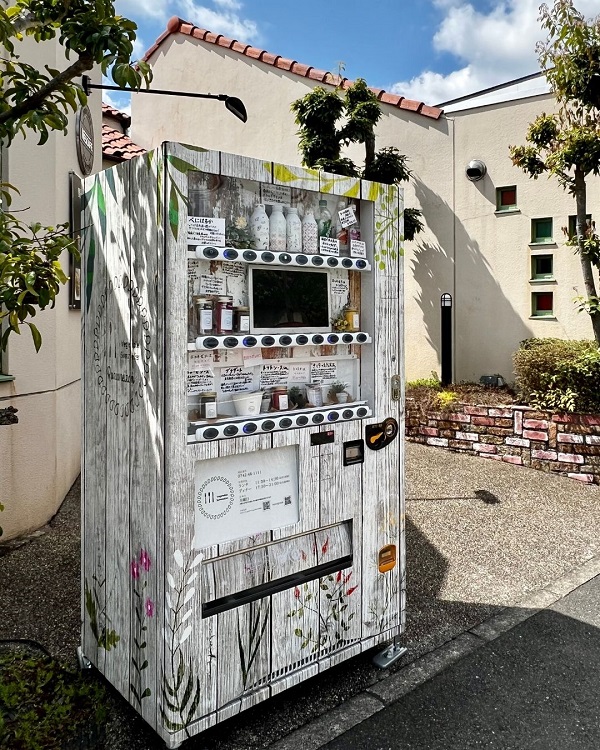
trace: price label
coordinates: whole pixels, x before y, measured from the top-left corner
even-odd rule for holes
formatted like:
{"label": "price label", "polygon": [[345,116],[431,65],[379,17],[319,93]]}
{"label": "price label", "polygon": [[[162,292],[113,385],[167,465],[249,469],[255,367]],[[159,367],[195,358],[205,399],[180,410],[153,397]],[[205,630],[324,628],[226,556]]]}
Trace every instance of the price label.
{"label": "price label", "polygon": [[188,216],[187,237],[188,244],[197,245],[211,245],[219,247],[225,246],[225,219],[212,217],[202,217]]}
{"label": "price label", "polygon": [[342,227],[347,228],[351,226],[356,223],[356,217],[355,212],[353,206],[342,209],[338,213],[339,219]]}
{"label": "price label", "polygon": [[351,240],[350,245],[350,255],[353,257],[366,258],[366,244],[364,241],[356,240]]}
{"label": "price label", "polygon": [[339,256],[339,240],[335,238],[325,237],[320,237],[320,252],[322,255],[335,256]]}

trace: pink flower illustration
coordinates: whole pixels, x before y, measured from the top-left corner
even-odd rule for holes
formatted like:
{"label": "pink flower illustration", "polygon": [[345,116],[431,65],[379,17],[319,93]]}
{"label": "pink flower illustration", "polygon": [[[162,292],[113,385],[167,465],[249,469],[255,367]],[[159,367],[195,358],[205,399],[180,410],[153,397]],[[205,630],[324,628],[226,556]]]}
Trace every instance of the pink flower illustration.
{"label": "pink flower illustration", "polygon": [[297,587],[295,587],[294,591],[294,595],[296,599],[299,599],[300,595],[300,589]]}
{"label": "pink flower illustration", "polygon": [[154,613],[154,602],[148,597],[147,596],[145,603],[145,610],[146,614],[148,617],[152,617]]}
{"label": "pink flower illustration", "polygon": [[344,578],[344,584],[345,584],[350,580],[353,571],[351,570]]}
{"label": "pink flower illustration", "polygon": [[138,563],[137,560],[132,560],[130,566],[131,574],[132,578],[136,580],[139,579],[140,573],[140,568]]}
{"label": "pink flower illustration", "polygon": [[342,570],[338,571],[336,578],[336,583],[339,583],[341,579],[342,575]]}
{"label": "pink flower illustration", "polygon": [[328,536],[325,542],[322,547],[322,554],[324,554],[327,552],[329,544],[329,538]]}
{"label": "pink flower illustration", "polygon": [[352,587],[347,590],[346,595],[349,596],[358,588],[358,585]]}
{"label": "pink flower illustration", "polygon": [[150,568],[151,564],[150,557],[148,553],[145,549],[141,549],[139,559],[139,564],[143,567],[144,571],[148,572]]}

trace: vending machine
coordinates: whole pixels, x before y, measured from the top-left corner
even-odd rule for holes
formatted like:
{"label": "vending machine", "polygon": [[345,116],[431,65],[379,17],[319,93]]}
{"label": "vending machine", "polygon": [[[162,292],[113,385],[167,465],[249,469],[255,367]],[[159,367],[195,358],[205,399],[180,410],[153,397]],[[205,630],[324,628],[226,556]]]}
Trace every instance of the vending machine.
{"label": "vending machine", "polygon": [[167,142],[162,147],[84,180],[82,196],[83,418],[82,496],[82,653],[173,749],[189,737],[342,661],[395,639],[404,627],[403,376],[402,190],[392,186]]}

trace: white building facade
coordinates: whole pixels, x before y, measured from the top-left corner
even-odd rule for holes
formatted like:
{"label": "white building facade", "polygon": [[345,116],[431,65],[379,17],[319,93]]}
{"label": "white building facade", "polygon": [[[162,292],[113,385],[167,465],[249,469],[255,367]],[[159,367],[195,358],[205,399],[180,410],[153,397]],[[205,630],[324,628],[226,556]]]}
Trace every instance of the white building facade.
{"label": "white building facade", "polygon": [[[451,105],[444,111],[377,90],[383,114],[377,128],[377,148],[393,145],[408,156],[413,179],[405,187],[406,205],[423,210],[425,230],[405,246],[405,342],[408,380],[440,373],[440,297],[445,293],[452,295],[454,380],[476,380],[485,374],[499,374],[512,381],[512,355],[521,340],[531,337],[592,338],[588,317],[577,312],[572,299],[583,290],[579,262],[562,231],[575,211],[574,200],[554,181],[543,178],[533,182],[509,161],[509,146],[523,143],[528,124],[539,114],[555,109],[554,100],[536,80]],[[175,18],[145,56],[154,71],[154,89],[222,93],[242,99],[248,111],[248,123],[237,121],[220,103],[198,99],[136,95],[132,96],[132,138],[143,147],[152,149],[167,139],[285,163],[299,163],[297,128],[289,105],[318,85],[334,87],[336,76],[209,32]],[[472,183],[464,173],[471,160],[481,160],[486,168],[483,178]],[[589,182],[589,214],[598,200],[598,180]],[[359,162],[365,155],[355,147],[348,154]]]}

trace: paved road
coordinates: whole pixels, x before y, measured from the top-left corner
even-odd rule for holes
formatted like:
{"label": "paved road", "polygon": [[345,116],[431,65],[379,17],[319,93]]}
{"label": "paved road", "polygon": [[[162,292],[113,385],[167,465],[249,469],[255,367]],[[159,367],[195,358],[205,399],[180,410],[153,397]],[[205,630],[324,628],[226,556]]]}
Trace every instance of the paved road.
{"label": "paved road", "polygon": [[478,748],[495,750],[598,750],[600,742],[600,575],[491,642],[481,646],[439,674],[323,747],[332,750],[471,750]]}

